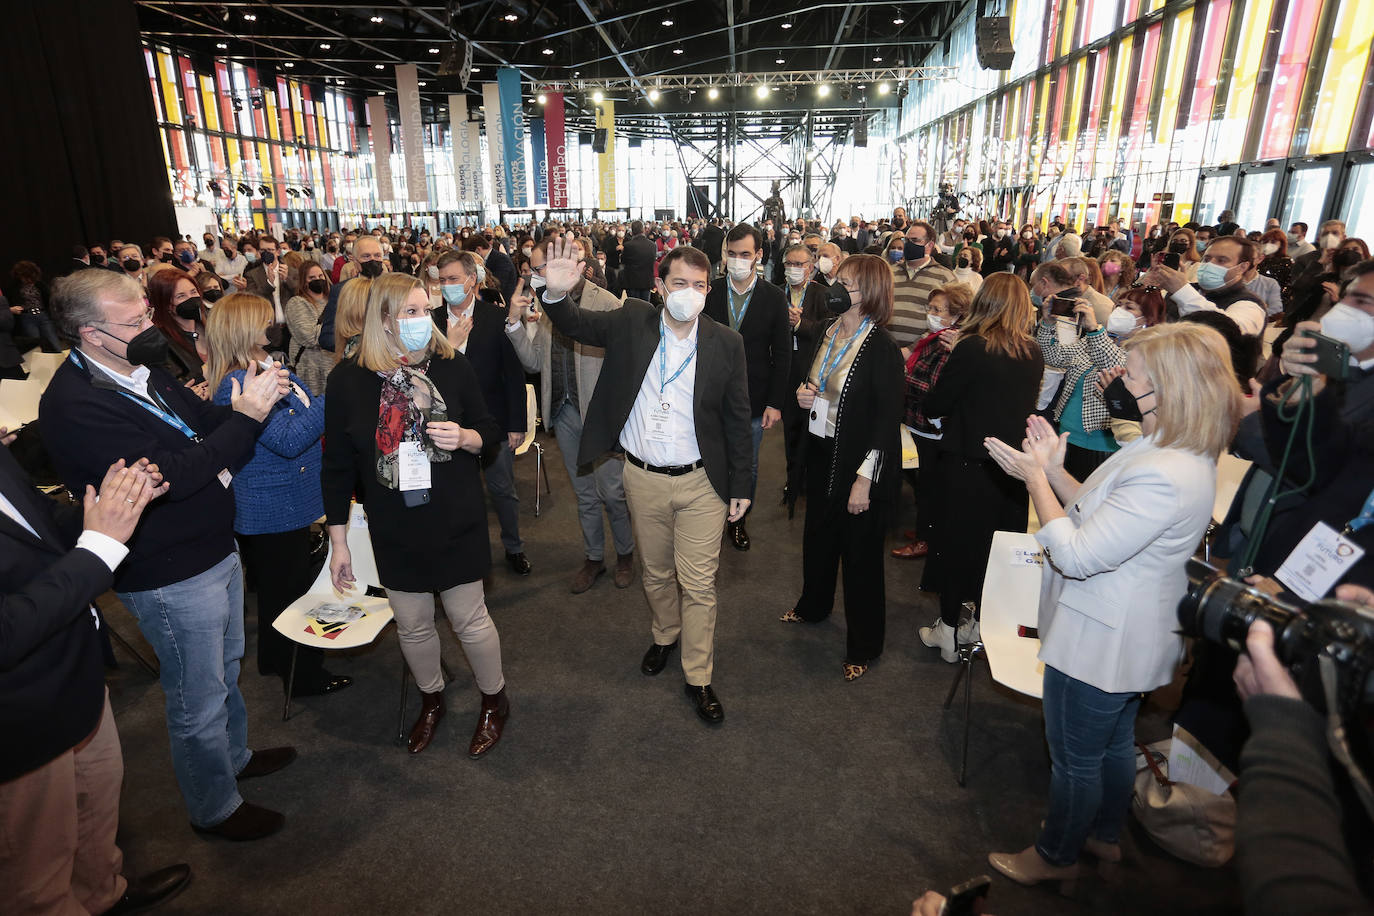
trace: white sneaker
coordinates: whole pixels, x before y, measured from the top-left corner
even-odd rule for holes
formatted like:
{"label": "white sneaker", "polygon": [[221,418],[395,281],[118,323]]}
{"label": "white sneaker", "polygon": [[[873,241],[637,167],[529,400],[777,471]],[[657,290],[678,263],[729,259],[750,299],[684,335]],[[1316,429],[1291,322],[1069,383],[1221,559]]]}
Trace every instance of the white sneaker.
{"label": "white sneaker", "polygon": [[918,633],[920,638],[924,645],[934,648],[939,648],[942,660],[948,663],[957,663],[959,659],[955,645],[955,629],[944,623],[942,619],[937,618],[931,626],[919,628]]}
{"label": "white sneaker", "polygon": [[970,618],[959,625],[957,630],[958,644],[967,644],[981,642],[981,637],[979,620]]}

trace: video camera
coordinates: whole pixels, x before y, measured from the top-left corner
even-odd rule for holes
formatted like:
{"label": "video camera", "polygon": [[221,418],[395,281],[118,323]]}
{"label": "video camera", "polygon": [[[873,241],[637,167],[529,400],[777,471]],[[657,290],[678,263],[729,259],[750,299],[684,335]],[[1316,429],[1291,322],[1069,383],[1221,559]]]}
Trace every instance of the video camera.
{"label": "video camera", "polygon": [[1327,692],[1321,678],[1318,659],[1324,656],[1334,661],[1336,712],[1346,723],[1362,723],[1374,704],[1374,613],[1349,603],[1328,599],[1300,607],[1279,600],[1235,579],[1226,577],[1216,568],[1195,558],[1187,562],[1189,590],[1178,606],[1178,618],[1184,633],[1243,652],[1250,625],[1257,620],[1267,621],[1275,635],[1275,654],[1291,674],[1306,700],[1317,709],[1328,713]]}

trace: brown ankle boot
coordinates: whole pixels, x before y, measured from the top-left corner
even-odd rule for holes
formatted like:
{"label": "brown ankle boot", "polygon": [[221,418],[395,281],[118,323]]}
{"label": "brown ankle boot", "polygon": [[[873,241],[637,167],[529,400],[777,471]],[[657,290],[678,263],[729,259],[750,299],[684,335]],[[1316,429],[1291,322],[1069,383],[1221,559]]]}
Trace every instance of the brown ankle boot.
{"label": "brown ankle boot", "polygon": [[505,687],[495,695],[483,694],[479,719],[470,744],[469,756],[475,759],[490,751],[499,741],[510,710]]}
{"label": "brown ankle boot", "polygon": [[442,691],[431,693],[421,693],[422,703],[421,713],[413,727],[408,740],[408,749],[411,754],[418,754],[428,746],[432,739],[438,724],[445,712]]}

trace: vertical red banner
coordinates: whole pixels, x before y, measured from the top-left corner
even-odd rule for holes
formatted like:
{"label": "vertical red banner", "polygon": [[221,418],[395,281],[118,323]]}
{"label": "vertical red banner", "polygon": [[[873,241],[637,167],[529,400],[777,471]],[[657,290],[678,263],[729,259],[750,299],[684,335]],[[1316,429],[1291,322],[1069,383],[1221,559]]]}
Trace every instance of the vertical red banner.
{"label": "vertical red banner", "polygon": [[547,92],[544,110],[549,183],[549,205],[553,208],[566,208],[568,204],[568,175],[566,151],[564,98],[561,92]]}

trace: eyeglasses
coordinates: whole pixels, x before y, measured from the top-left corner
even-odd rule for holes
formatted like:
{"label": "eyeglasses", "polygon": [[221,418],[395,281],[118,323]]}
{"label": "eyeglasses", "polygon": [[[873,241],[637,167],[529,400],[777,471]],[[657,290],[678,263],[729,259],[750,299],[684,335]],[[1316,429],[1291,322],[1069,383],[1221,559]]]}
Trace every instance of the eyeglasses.
{"label": "eyeglasses", "polygon": [[119,323],[102,320],[94,323],[105,324],[116,327],[136,329],[143,327],[146,323],[151,323],[153,318],[154,312],[152,308],[148,306],[145,310],[141,319],[132,323]]}

